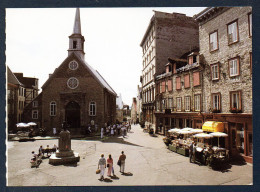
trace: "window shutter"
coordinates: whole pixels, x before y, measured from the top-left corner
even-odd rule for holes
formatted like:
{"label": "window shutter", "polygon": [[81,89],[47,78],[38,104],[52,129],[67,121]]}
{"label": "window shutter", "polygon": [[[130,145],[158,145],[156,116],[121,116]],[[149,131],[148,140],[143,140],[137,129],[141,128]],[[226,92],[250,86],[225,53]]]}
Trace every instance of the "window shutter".
{"label": "window shutter", "polygon": [[186,88],[190,87],[190,75],[188,74],[184,76],[184,87]]}
{"label": "window shutter", "polygon": [[172,80],[168,80],[168,91],[172,91]]}
{"label": "window shutter", "polygon": [[162,92],[165,92],[165,81],[163,81],[162,84]]}
{"label": "window shutter", "polygon": [[180,77],[176,77],[176,88],[177,90],[181,89],[181,78]]}
{"label": "window shutter", "polygon": [[194,72],[193,75],[193,86],[197,86],[200,85],[200,72]]}

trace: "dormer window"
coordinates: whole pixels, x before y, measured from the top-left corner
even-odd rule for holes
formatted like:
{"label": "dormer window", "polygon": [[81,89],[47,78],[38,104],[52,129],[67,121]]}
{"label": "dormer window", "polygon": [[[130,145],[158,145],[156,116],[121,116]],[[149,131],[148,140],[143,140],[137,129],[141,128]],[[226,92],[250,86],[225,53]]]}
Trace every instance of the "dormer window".
{"label": "dormer window", "polygon": [[192,55],[188,57],[188,64],[191,64],[196,63],[196,55]]}
{"label": "dormer window", "polygon": [[73,49],[76,49],[77,47],[77,41],[73,41]]}

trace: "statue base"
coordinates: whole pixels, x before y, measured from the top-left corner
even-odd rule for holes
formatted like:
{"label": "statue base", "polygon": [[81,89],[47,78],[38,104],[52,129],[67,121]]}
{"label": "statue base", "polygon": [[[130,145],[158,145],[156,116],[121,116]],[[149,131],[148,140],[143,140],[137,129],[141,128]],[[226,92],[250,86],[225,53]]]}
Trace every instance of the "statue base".
{"label": "statue base", "polygon": [[78,153],[73,153],[72,149],[71,151],[59,152],[55,153],[57,154],[52,154],[49,159],[49,164],[56,165],[71,164],[76,163],[80,161],[80,157]]}

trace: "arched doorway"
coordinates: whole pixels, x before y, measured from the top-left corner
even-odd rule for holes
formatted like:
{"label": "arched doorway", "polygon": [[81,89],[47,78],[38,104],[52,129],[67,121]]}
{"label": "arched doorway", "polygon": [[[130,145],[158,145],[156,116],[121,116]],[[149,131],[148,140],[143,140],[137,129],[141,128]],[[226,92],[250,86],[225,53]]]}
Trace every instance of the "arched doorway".
{"label": "arched doorway", "polygon": [[68,124],[70,128],[79,128],[80,126],[80,107],[78,103],[74,101],[72,101],[68,103],[65,108],[65,119]]}

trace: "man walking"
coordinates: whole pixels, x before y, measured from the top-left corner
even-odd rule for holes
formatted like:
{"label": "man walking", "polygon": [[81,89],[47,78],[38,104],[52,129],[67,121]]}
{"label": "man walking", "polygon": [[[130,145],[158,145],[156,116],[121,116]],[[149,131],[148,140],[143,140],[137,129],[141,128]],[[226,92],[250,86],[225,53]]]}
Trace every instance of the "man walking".
{"label": "man walking", "polygon": [[194,142],[193,140],[189,147],[189,152],[190,164],[192,162],[193,154],[193,146]]}
{"label": "man walking", "polygon": [[106,166],[106,159],[104,158],[104,154],[102,154],[100,159],[99,160],[98,165],[98,169],[100,169],[100,180],[103,180],[104,179],[104,175]]}
{"label": "man walking", "polygon": [[124,174],[125,164],[126,154],[125,156],[124,151],[122,151],[120,156],[119,157],[120,163],[121,161],[120,168],[120,172]]}

